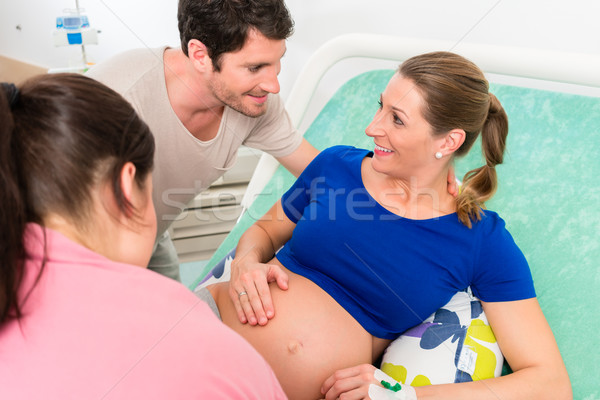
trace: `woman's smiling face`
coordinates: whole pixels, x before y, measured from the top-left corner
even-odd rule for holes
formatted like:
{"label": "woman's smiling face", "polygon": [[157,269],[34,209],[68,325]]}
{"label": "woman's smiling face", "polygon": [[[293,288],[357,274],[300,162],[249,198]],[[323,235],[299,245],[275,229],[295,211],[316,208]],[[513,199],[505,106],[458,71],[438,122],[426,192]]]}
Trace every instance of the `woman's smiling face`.
{"label": "woman's smiling face", "polygon": [[421,169],[435,160],[434,140],[431,127],[423,117],[422,109],[427,106],[420,92],[412,80],[403,77],[396,73],[389,82],[380,99],[380,107],[373,120],[366,129],[366,134],[374,139],[375,144],[372,165],[376,171],[403,178],[413,176]]}

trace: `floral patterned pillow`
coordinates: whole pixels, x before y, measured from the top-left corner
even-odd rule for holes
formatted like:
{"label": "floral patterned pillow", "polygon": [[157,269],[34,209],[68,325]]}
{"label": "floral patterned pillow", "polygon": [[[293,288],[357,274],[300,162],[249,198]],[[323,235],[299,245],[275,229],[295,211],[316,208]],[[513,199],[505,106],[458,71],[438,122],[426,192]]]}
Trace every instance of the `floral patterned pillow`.
{"label": "floral patterned pillow", "polygon": [[481,305],[480,301],[468,291],[457,293],[448,303],[433,314],[421,324],[408,330],[389,345],[382,358],[381,370],[399,382],[413,386],[474,381],[500,376],[504,359]]}

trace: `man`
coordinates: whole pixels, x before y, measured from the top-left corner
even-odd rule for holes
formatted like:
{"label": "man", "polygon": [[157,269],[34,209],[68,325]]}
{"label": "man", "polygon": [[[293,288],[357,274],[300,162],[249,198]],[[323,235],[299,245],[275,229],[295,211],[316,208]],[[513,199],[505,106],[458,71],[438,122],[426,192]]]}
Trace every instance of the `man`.
{"label": "man", "polygon": [[128,51],[92,68],[87,74],[122,94],[131,103],[153,132],[156,142],[153,198],[158,220],[157,244],[148,268],[179,281],[179,262],[167,229],[182,211],[187,203],[221,176],[235,163],[238,147],[245,145],[268,152],[297,177],[318,152],[293,127],[279,96],[280,61],[286,50],[285,40],[292,34],[293,22],[283,0],[180,0],[177,14],[182,48],[139,49]]}

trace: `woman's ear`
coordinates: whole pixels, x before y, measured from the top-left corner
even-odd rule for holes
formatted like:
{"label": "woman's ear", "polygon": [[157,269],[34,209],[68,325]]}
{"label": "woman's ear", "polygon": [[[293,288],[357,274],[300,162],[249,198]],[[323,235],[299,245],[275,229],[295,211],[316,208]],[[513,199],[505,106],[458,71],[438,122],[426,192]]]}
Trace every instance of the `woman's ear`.
{"label": "woman's ear", "polygon": [[444,154],[449,154],[453,153],[459,149],[465,141],[466,135],[465,131],[461,129],[452,129],[449,133],[445,135],[443,140],[441,144],[440,151]]}
{"label": "woman's ear", "polygon": [[201,70],[205,70],[207,68],[212,68],[212,61],[209,56],[206,46],[200,41],[196,39],[191,39],[188,43],[188,57],[189,59],[195,67]]}
{"label": "woman's ear", "polygon": [[136,184],[136,169],[135,165],[131,162],[127,162],[122,168],[120,176],[120,180],[121,190],[125,198],[129,203],[134,204],[134,189]]}

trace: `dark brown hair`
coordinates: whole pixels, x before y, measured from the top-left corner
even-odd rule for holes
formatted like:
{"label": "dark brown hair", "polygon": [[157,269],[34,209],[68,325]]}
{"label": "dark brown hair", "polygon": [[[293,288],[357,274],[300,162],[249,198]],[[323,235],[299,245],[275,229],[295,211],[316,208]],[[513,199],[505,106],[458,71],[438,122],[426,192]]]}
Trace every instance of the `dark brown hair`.
{"label": "dark brown hair", "polygon": [[197,39],[207,47],[208,54],[212,61],[215,71],[220,71],[221,66],[220,62],[223,54],[241,49],[246,41],[248,33],[251,29],[255,29],[268,38],[274,40],[286,40],[293,32],[293,21],[283,0],[180,0],[178,7],[178,24],[182,50],[188,56],[188,44],[190,40]]}
{"label": "dark brown hair", "polygon": [[502,163],[508,131],[508,118],[502,106],[496,97],[489,92],[489,85],[483,73],[475,64],[461,56],[448,52],[433,52],[414,57],[404,62],[399,69],[400,75],[413,81],[424,99],[426,105],[422,111],[425,119],[432,126],[434,135],[442,135],[454,129],[463,129],[466,133],[466,138],[461,147],[455,152],[456,157],[467,154],[481,131],[482,137],[482,149],[486,164],[465,174],[460,194],[457,198],[457,212],[460,219],[465,225],[471,227],[471,221],[480,219],[484,203],[492,197],[497,187],[497,179],[495,166]]}
{"label": "dark brown hair", "polygon": [[141,188],[153,166],[154,140],[148,127],[137,115],[129,103],[118,94],[102,84],[82,75],[74,74],[55,74],[36,77],[26,82],[19,88],[17,97],[5,84],[0,91],[0,191],[0,226],[2,226],[0,240],[0,324],[11,316],[20,317],[20,309],[17,303],[17,294],[23,275],[23,263],[26,253],[23,236],[27,222],[41,223],[48,213],[54,213],[74,223],[83,223],[90,215],[92,189],[100,183],[110,182],[117,204],[122,211],[130,215],[136,211],[121,191],[120,172],[128,161],[136,166],[136,181]]}

